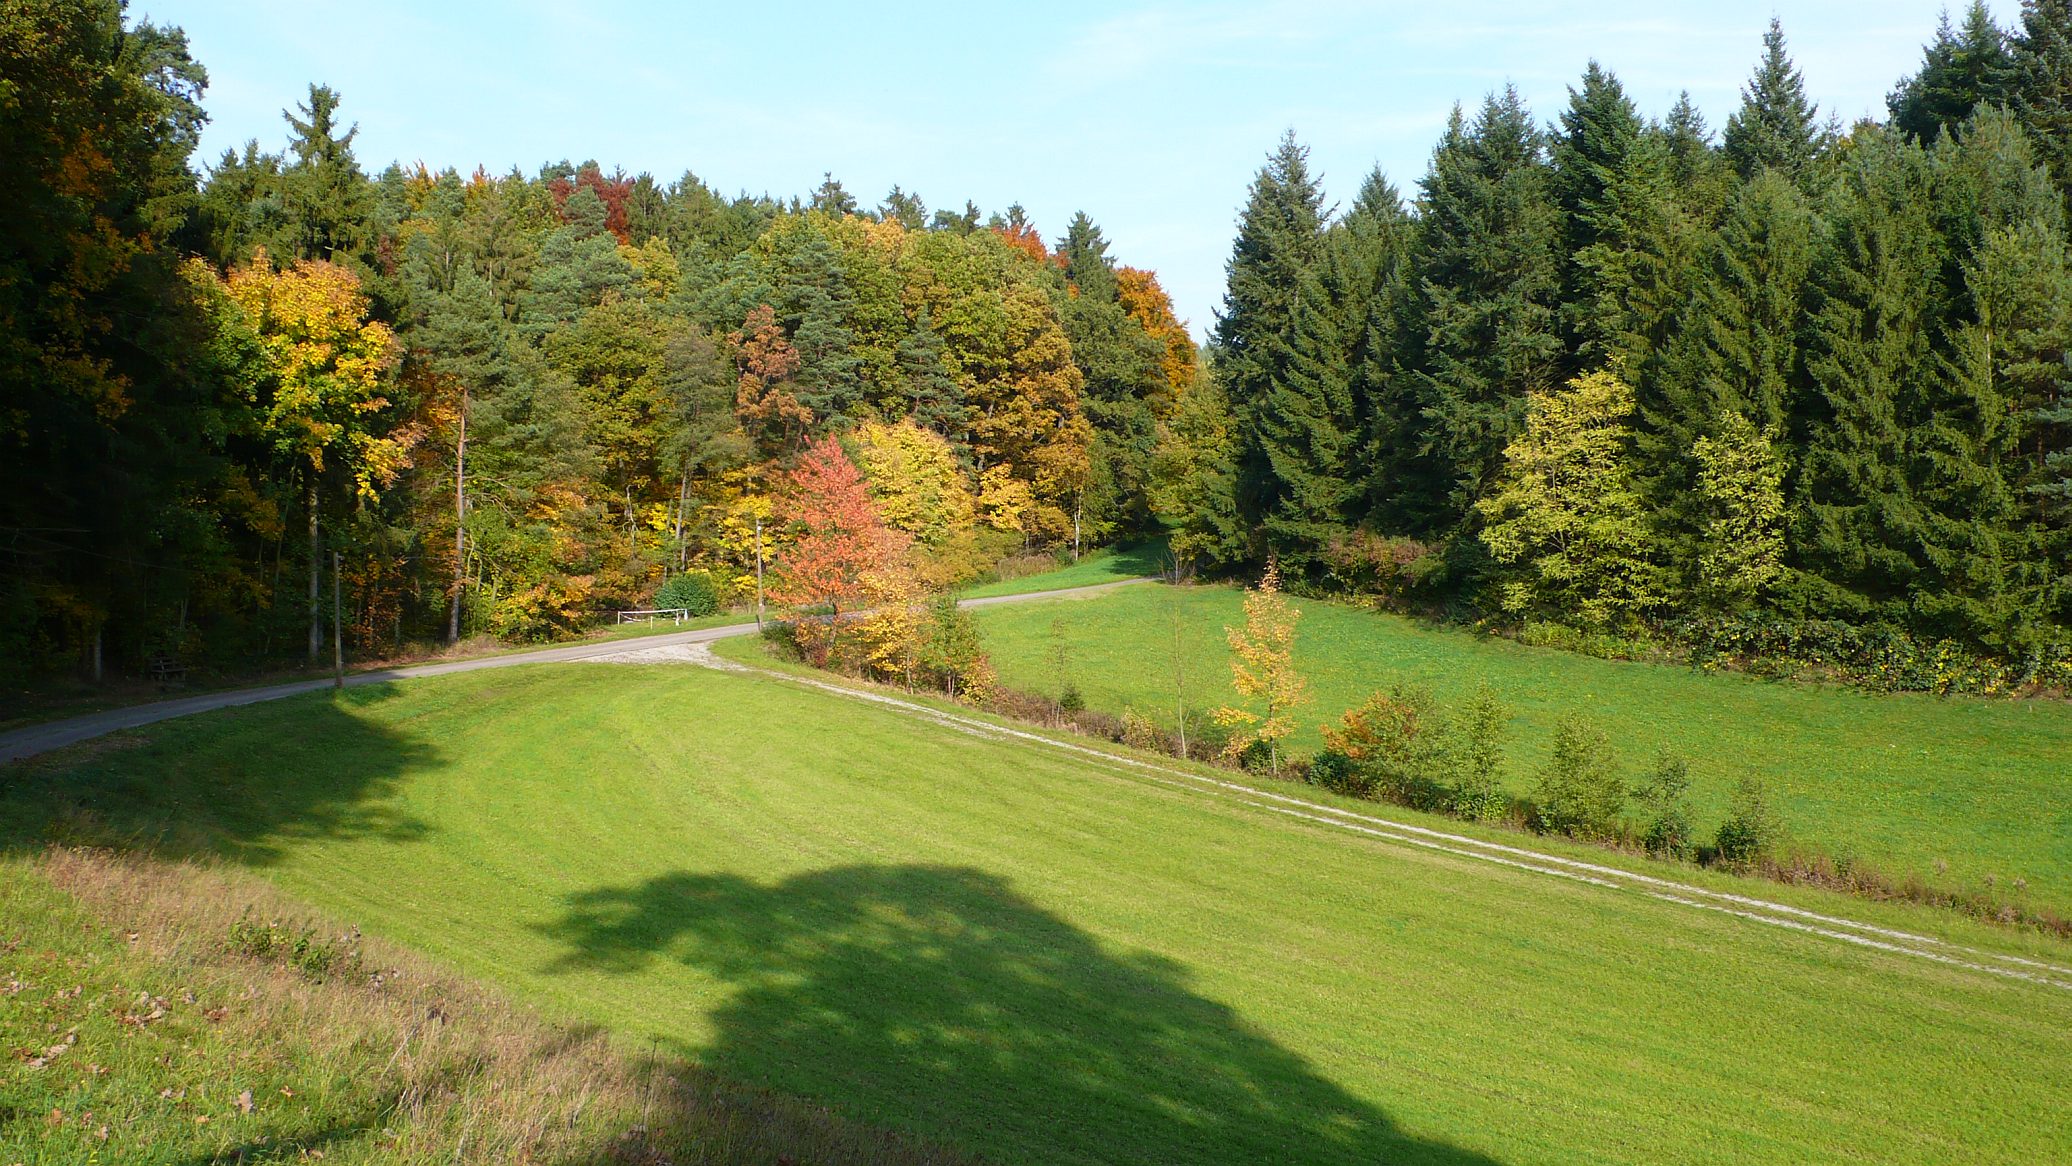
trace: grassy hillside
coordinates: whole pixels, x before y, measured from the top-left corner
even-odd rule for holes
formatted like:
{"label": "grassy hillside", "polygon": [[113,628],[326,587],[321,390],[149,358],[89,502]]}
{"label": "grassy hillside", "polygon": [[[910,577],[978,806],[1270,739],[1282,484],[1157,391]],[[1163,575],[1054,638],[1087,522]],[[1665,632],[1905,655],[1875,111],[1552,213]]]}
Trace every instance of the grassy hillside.
{"label": "grassy hillside", "polygon": [[[1513,710],[1511,786],[1527,793],[1561,715],[1581,713],[1607,729],[1636,770],[1666,747],[1690,758],[1698,826],[1709,831],[1723,815],[1728,793],[1743,773],[1757,774],[1778,794],[1787,826],[1804,840],[1888,869],[1977,884],[1992,875],[2002,893],[2023,878],[2030,900],[2066,913],[2072,904],[2072,705],[2055,701],[2010,701],[1871,694],[1669,666],[1605,661],[1318,602],[1298,602],[1297,660],[1314,696],[1295,741],[1304,750],[1322,744],[1317,729],[1379,689],[1399,683],[1426,684],[1443,698],[1461,698],[1488,682]],[[976,612],[1002,680],[1013,686],[1053,694],[1069,679],[1094,709],[1134,708],[1170,724],[1175,717],[1174,626],[1179,623],[1189,702],[1204,709],[1233,700],[1224,628],[1243,621],[1240,592],[1226,588],[1148,587]]]}
{"label": "grassy hillside", "polygon": [[693,1056],[717,1074],[828,1102],[840,1115],[1013,1161],[1096,1162],[2031,1162],[2072,1157],[2072,1130],[2062,1120],[2072,994],[1841,944],[1639,895],[1386,843],[1143,782],[1090,761],[985,738],[774,681],[680,667],[531,667],[298,699],[152,727],[146,739],[0,772],[0,828],[18,855],[46,834],[143,837],[229,856],[331,913],[618,1032],[630,1045]]}
{"label": "grassy hillside", "polygon": [[839,1121],[818,1108],[717,1080],[676,1058],[616,1047],[601,1029],[554,1023],[423,959],[317,917],[257,878],[202,866],[80,850],[0,856],[0,1047],[13,1053],[0,1068],[0,1162],[166,1164],[320,1159],[335,1164],[529,1163],[850,1161],[902,1166],[949,1166],[957,1157]]}

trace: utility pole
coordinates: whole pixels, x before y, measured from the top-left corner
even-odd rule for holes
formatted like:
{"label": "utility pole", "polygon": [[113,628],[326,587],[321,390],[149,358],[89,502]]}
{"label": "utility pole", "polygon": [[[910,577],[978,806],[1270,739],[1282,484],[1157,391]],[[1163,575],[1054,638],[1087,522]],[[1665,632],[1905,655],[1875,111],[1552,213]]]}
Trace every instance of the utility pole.
{"label": "utility pole", "polygon": [[332,553],[334,605],[333,610],[334,688],[342,690],[344,677],[342,651],[342,638],[341,615],[342,611],[340,575],[341,559],[340,553],[335,550]]}
{"label": "utility pole", "polygon": [[764,611],[764,587],[763,583],[764,569],[762,531],[762,518],[757,514],[755,522],[756,576],[757,585],[756,614],[757,627],[759,632],[763,629]]}

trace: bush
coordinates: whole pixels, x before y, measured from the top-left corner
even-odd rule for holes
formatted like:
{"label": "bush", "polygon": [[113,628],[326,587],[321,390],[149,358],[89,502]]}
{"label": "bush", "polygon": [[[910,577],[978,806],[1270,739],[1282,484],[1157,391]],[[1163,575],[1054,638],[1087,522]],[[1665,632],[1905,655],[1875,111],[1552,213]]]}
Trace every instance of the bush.
{"label": "bush", "polygon": [[1689,787],[1688,766],[1685,759],[1665,751],[1659,757],[1647,779],[1633,792],[1646,817],[1641,841],[1651,856],[1689,859],[1695,851],[1694,836],[1688,814],[1687,797]]}
{"label": "bush", "polygon": [[702,570],[691,570],[674,575],[665,581],[654,597],[654,607],[661,609],[684,609],[693,618],[714,615],[720,608],[720,587],[709,572]]}
{"label": "bush", "polygon": [[1425,689],[1399,686],[1389,692],[1373,694],[1359,707],[1345,713],[1338,728],[1325,728],[1326,747],[1341,754],[1360,770],[1361,781],[1370,792],[1360,795],[1385,799],[1420,808],[1435,808],[1444,803],[1456,769],[1452,738],[1437,702]]}
{"label": "bush", "polygon": [[1064,687],[1058,702],[1059,710],[1066,714],[1075,714],[1084,710],[1086,706],[1083,696],[1074,684],[1067,682]]}
{"label": "bush", "polygon": [[1723,861],[1738,865],[1750,864],[1770,854],[1782,838],[1782,824],[1769,803],[1767,791],[1760,780],[1752,776],[1743,776],[1730,800],[1728,815],[1719,828],[1716,840],[1717,853]]}
{"label": "bush", "polygon": [[1481,685],[1456,722],[1454,749],[1459,781],[1449,801],[1452,813],[1471,820],[1495,822],[1509,813],[1510,799],[1503,786],[1502,769],[1505,728],[1510,714],[1487,685]]}
{"label": "bush", "polygon": [[1306,775],[1310,783],[1340,795],[1366,799],[1374,797],[1374,784],[1371,776],[1364,766],[1339,750],[1327,748],[1314,759]]}
{"label": "bush", "polygon": [[1603,731],[1572,717],[1557,724],[1550,758],[1541,773],[1537,794],[1539,803],[1538,824],[1541,830],[1592,839],[1609,839],[1619,836],[1625,806],[1626,792],[1609,739]]}

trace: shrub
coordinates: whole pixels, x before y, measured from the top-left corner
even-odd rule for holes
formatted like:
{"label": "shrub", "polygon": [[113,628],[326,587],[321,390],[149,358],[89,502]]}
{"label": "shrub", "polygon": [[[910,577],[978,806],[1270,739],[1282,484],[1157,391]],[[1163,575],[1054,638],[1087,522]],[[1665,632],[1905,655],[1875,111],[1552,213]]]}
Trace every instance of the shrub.
{"label": "shrub", "polygon": [[262,962],[293,968],[307,978],[319,982],[334,974],[350,976],[359,971],[359,954],[352,941],[358,937],[356,932],[337,939],[325,939],[310,925],[295,927],[276,920],[258,920],[248,910],[231,924],[228,946],[233,953]]}
{"label": "shrub", "polygon": [[656,594],[653,601],[656,608],[665,609],[681,608],[687,610],[691,617],[701,617],[715,614],[720,608],[720,587],[709,571],[691,570],[675,575],[666,580]]}
{"label": "shrub", "polygon": [[1357,798],[1372,798],[1374,791],[1373,779],[1367,768],[1339,750],[1327,748],[1314,759],[1306,775],[1309,782],[1334,793]]}
{"label": "shrub", "polygon": [[1370,795],[1422,808],[1433,808],[1443,803],[1457,766],[1446,721],[1428,690],[1399,686],[1389,692],[1372,694],[1361,706],[1345,713],[1338,727],[1323,730],[1328,748],[1342,754],[1361,771]]}
{"label": "shrub", "polygon": [[1752,863],[1772,852],[1783,835],[1782,824],[1770,805],[1766,788],[1760,780],[1752,776],[1743,776],[1730,800],[1728,815],[1719,828],[1716,840],[1718,855],[1725,862],[1740,865]]}
{"label": "shrub", "polygon": [[1509,714],[1492,689],[1484,684],[1472,696],[1455,725],[1454,751],[1459,778],[1450,800],[1450,809],[1460,817],[1480,821],[1496,821],[1508,813],[1510,800],[1503,787],[1502,768],[1505,729]]}
{"label": "shrub", "polygon": [[1539,802],[1538,825],[1543,830],[1583,838],[1606,839],[1618,836],[1625,806],[1626,792],[1610,742],[1604,731],[1573,717],[1557,724],[1551,756],[1541,773],[1536,796]]}
{"label": "shrub", "polygon": [[1086,708],[1084,698],[1074,683],[1066,682],[1058,702],[1058,706],[1061,712],[1068,714],[1077,714]]}
{"label": "shrub", "polygon": [[1646,818],[1641,841],[1649,853],[1658,857],[1689,859],[1695,851],[1693,831],[1690,823],[1687,802],[1689,783],[1687,762],[1681,757],[1664,751],[1647,778],[1633,793]]}

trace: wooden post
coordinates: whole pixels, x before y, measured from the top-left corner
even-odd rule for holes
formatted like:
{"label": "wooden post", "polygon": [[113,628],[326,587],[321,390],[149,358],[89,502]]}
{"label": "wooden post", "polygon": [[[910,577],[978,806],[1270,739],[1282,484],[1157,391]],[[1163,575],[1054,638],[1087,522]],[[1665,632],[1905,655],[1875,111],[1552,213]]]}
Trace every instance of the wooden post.
{"label": "wooden post", "polygon": [[334,655],[334,689],[342,689],[344,677],[342,654],[342,612],[340,575],[341,557],[335,549],[332,554],[334,593],[332,632]]}

